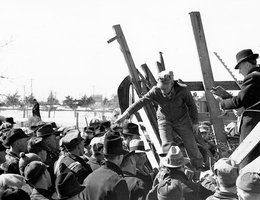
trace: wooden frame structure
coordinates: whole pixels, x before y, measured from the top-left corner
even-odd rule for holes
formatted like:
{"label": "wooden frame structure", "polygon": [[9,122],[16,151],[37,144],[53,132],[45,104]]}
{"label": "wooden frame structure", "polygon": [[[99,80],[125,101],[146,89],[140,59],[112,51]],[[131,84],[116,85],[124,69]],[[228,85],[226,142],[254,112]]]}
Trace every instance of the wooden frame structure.
{"label": "wooden frame structure", "polygon": [[[226,136],[224,133],[224,120],[236,120],[235,114],[230,113],[222,117],[221,117],[221,112],[218,103],[214,98],[210,91],[214,87],[219,85],[223,87],[227,90],[239,90],[239,87],[235,81],[214,81],[214,79],[209,58],[207,46],[200,14],[198,11],[189,13],[195,39],[202,72],[203,80],[202,82],[184,82],[188,87],[189,91],[205,91],[206,99],[209,113],[199,113],[199,121],[210,121],[213,126],[213,130],[215,134],[216,138],[216,143],[219,144],[228,146]],[[126,61],[131,79],[137,94],[140,97],[148,91],[145,85],[150,79],[151,83],[149,84],[154,85],[155,80],[148,68],[145,64],[141,66],[145,74],[145,77],[139,72],[134,63],[132,57],[122,30],[119,24],[112,27],[115,29],[116,36],[109,40],[108,43],[117,40],[120,46],[122,52]],[[155,135],[157,139],[156,143],[160,142],[160,138],[158,134],[158,130],[157,123],[154,110],[151,105],[147,105],[144,109],[152,127]],[[162,63],[157,62],[158,70],[163,69]]]}

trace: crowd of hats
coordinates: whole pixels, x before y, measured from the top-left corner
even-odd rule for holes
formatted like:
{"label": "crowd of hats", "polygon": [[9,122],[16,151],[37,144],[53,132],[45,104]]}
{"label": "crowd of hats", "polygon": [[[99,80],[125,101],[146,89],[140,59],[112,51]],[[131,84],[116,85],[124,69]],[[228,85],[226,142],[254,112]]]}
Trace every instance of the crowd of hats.
{"label": "crowd of hats", "polygon": [[[123,126],[111,126],[110,121],[100,121],[93,118],[88,126],[81,131],[72,127],[61,128],[57,127],[56,123],[46,123],[41,121],[29,128],[31,132],[27,132],[18,127],[14,128],[5,128],[1,130],[1,143],[0,148],[4,150],[17,140],[23,138],[28,138],[28,144],[27,148],[30,153],[20,153],[19,168],[21,177],[15,177],[1,176],[0,183],[4,180],[12,186],[11,180],[20,180],[14,181],[25,185],[25,181],[30,184],[34,184],[39,176],[44,174],[48,167],[44,164],[39,156],[34,154],[43,149],[48,151],[43,142],[43,138],[53,135],[60,136],[60,144],[61,150],[70,150],[83,141],[85,145],[91,145],[96,152],[102,151],[104,155],[124,155],[125,158],[134,154],[144,153],[148,151],[145,146],[144,141],[140,139],[139,126],[134,123],[128,123]],[[260,175],[255,172],[245,172],[239,175],[238,165],[233,161],[227,158],[221,158],[214,165],[214,172],[217,180],[223,187],[237,187],[244,191],[249,192],[260,193]],[[55,183],[56,191],[53,196],[53,199],[66,199],[82,191],[85,188],[79,184],[74,173],[61,173],[57,178]],[[161,161],[161,165],[170,168],[179,168],[188,164],[190,160],[184,156],[180,148],[177,146],[168,145],[162,155]],[[174,180],[164,180],[157,185],[157,189],[158,199],[168,199],[174,196],[178,199],[183,193],[180,181]],[[129,143],[129,150],[124,149],[122,141],[122,137],[132,137]],[[3,191],[0,195],[11,195],[19,190],[8,189],[5,194]],[[209,131],[206,126],[202,124],[201,130]],[[9,123],[15,124],[13,119],[9,119]]]}
{"label": "crowd of hats", "polygon": [[[85,146],[90,145],[97,152],[102,151],[104,155],[123,155],[127,156],[134,153],[138,153],[147,152],[143,141],[139,139],[134,139],[130,144],[130,151],[123,148],[122,137],[140,137],[138,125],[133,123],[128,123],[123,126],[111,125],[110,121],[99,121],[97,118],[90,121],[89,126],[85,127],[81,132],[73,127],[57,127],[56,123],[47,123],[42,121],[38,121],[30,126],[26,130],[17,126],[1,129],[1,137],[0,148],[4,151],[12,146],[14,142],[25,137],[27,140],[27,150],[31,153],[20,152],[19,168],[20,174],[28,184],[34,184],[38,178],[44,174],[47,167],[36,153],[43,150],[48,151],[48,149],[43,141],[46,138],[52,135],[59,136],[60,138],[59,144],[61,149],[69,151],[83,141]],[[73,173],[61,173],[56,180],[56,191],[52,199],[64,199],[72,196],[83,190],[83,187],[79,185],[75,176]],[[14,120],[13,119],[8,119],[10,123],[15,124]],[[11,195],[12,192],[8,191],[7,195]],[[9,180],[14,178],[8,177]],[[0,180],[4,180],[1,176]],[[13,193],[17,192],[15,189]],[[21,183],[25,185],[25,182]]]}

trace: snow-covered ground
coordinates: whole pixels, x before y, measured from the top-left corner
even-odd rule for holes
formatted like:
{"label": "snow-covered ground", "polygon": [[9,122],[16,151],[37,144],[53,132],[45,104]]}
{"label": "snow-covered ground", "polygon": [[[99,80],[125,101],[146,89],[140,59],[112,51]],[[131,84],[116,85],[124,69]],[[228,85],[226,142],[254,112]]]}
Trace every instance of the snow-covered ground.
{"label": "snow-covered ground", "polygon": [[[47,122],[51,122],[55,121],[58,126],[75,126],[76,124],[76,119],[77,119],[74,111],[70,111],[66,110],[64,111],[53,111],[50,113],[50,117],[48,117],[48,111],[41,111],[41,116],[43,121]],[[78,125],[81,129],[82,128],[86,126],[86,121],[88,124],[91,119],[96,118],[100,120],[104,120],[105,119],[110,120],[112,113],[113,112],[103,112],[83,111],[77,111],[78,115]],[[28,118],[32,116],[32,114],[30,110],[26,111],[24,115],[24,110],[1,110],[0,108],[0,115],[6,117],[13,117],[15,122],[19,124],[21,123],[19,122],[25,122],[29,119]]]}

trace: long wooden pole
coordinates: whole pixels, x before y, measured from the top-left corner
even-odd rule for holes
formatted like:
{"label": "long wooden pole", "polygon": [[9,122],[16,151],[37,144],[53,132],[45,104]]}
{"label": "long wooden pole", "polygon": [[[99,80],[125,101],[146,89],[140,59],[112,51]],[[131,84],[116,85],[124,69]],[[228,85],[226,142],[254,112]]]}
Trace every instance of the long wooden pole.
{"label": "long wooden pole", "polygon": [[[117,40],[120,46],[120,48],[123,54],[128,67],[131,79],[132,82],[135,88],[136,92],[139,97],[142,97],[142,94],[146,93],[148,91],[143,91],[142,89],[146,87],[141,88],[141,80],[138,74],[138,71],[135,65],[130,51],[128,47],[127,43],[120,25],[114,25],[113,28],[115,30],[116,36],[112,38],[109,42],[114,41],[112,40]],[[155,134],[157,139],[161,145],[161,140],[159,134],[158,126],[156,116],[155,110],[150,103],[143,107],[145,108],[144,109]]]}
{"label": "long wooden pole", "polygon": [[198,12],[191,12],[190,15],[192,25],[198,53],[203,79],[203,83],[205,91],[206,99],[207,101],[210,114],[211,123],[213,124],[213,127],[217,142],[217,144],[222,145],[227,145],[227,141],[226,136],[224,133],[224,124],[222,119],[217,116],[221,116],[221,112],[218,103],[214,98],[210,91],[212,87],[216,86],[215,85],[212,71],[209,56],[205,37],[202,23],[200,13]]}

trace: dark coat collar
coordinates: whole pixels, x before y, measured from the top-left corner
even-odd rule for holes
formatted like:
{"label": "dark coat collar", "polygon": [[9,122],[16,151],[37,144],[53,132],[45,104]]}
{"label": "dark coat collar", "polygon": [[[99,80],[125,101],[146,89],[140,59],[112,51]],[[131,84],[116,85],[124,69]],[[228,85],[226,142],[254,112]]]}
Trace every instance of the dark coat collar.
{"label": "dark coat collar", "polygon": [[112,170],[118,174],[124,176],[122,170],[115,164],[111,162],[107,161],[106,160],[105,165],[106,167]]}

